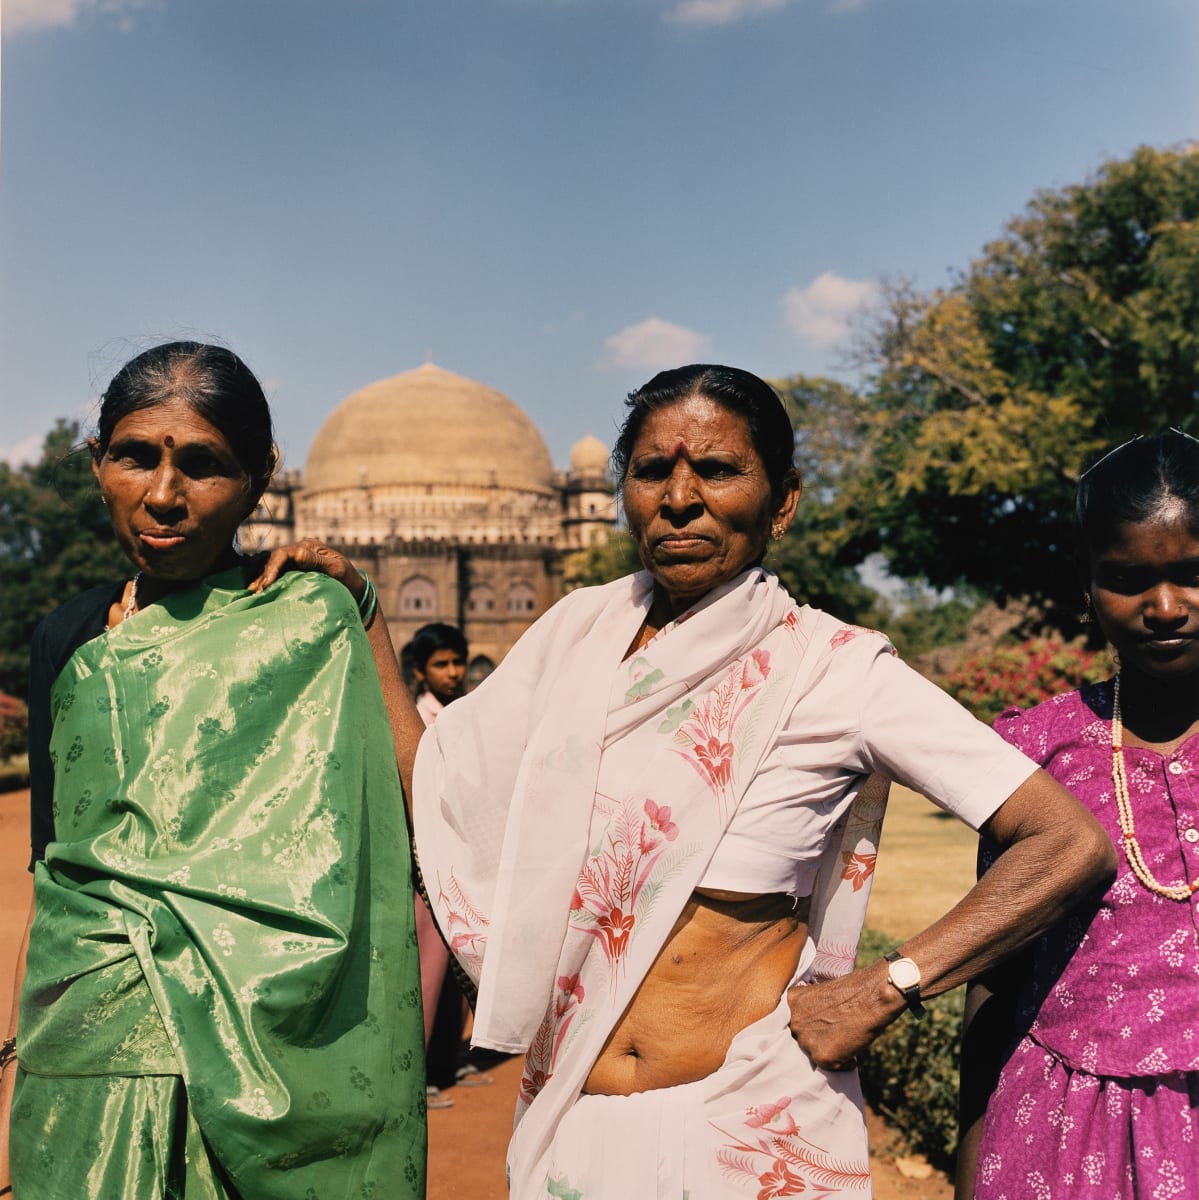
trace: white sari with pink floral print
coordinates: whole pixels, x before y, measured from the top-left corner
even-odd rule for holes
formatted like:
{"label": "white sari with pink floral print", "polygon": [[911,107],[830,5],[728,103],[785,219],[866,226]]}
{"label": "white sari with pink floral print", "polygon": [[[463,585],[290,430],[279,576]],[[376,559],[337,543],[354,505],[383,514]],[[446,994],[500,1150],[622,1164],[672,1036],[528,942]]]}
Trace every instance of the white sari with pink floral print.
{"label": "white sari with pink floral print", "polygon": [[[442,931],[479,988],[474,1044],[527,1054],[509,1159],[510,1193],[519,1200],[550,1196],[588,1200],[619,1196],[767,1197],[797,1194],[869,1195],[866,1143],[855,1074],[818,1072],[790,1037],[785,1004],[736,1038],[723,1067],[707,1080],[636,1097],[580,1097],[583,1082],[700,880],[753,779],[775,758],[795,706],[858,630],[816,610],[798,607],[772,574],[756,567],[715,590],[629,659],[621,661],[649,611],[653,583],[645,573],[570,595],[534,625],[478,691],[446,709],[420,743],[414,790],[416,838],[428,894]],[[870,767],[844,767],[842,749],[814,747],[820,774],[831,782],[804,837],[815,840],[811,938],[800,965],[809,980],[841,974],[851,969],[873,870],[887,787],[861,789]],[[667,1116],[625,1122],[605,1136],[605,1122],[567,1120],[576,1104],[594,1115],[666,1103]],[[641,1186],[623,1191],[614,1157],[641,1173]],[[666,1145],[686,1126],[681,1165],[669,1166]],[[602,1152],[590,1168],[576,1151],[599,1145]],[[912,721],[910,696],[895,705]]]}

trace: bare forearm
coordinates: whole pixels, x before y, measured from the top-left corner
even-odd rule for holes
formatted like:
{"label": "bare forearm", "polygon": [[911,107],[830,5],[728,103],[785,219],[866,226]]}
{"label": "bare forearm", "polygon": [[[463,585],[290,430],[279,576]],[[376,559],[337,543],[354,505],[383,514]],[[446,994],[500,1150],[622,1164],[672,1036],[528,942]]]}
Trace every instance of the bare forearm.
{"label": "bare forearm", "polygon": [[[1066,791],[1039,771],[1000,808],[986,828],[992,838],[1007,848],[999,861],[958,905],[926,930],[904,943],[900,950],[920,968],[922,996],[933,996],[980,976],[1037,937],[1115,873],[1115,852],[1104,830]],[[794,1034],[819,1065],[842,1061],[858,1053],[905,1009],[902,996],[888,981],[886,963],[878,962],[837,981],[793,990],[792,1006]]]}
{"label": "bare forearm", "polygon": [[33,898],[31,896],[26,924],[13,972],[13,993],[8,1026],[6,1037],[16,1036],[18,1026],[20,993],[23,984],[29,939],[35,911]]}
{"label": "bare forearm", "polygon": [[412,796],[412,774],[417,746],[425,727],[401,675],[385,618],[381,611],[376,613],[367,631],[368,638],[373,654],[393,735],[393,741],[407,808],[411,818]]}
{"label": "bare forearm", "polygon": [[[9,1160],[9,1121],[17,1068],[15,1060],[5,1068],[0,1076],[0,1189],[8,1188],[11,1184]],[[19,999],[25,973],[25,965],[30,932],[34,915],[34,905],[31,898],[27,922],[14,969],[13,1000],[6,1037],[16,1037],[18,1032]]]}

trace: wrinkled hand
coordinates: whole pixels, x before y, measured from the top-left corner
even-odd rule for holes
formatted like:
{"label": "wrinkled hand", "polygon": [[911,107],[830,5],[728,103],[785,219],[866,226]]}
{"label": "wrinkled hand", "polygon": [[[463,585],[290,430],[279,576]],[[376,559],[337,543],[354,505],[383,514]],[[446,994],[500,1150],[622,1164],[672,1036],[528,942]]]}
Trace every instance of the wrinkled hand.
{"label": "wrinkled hand", "polygon": [[903,1009],[902,999],[886,982],[886,975],[874,965],[838,979],[811,985],[800,984],[792,987],[787,995],[791,1013],[790,1027],[793,1036],[815,1065],[826,1070],[846,1070],[856,1066],[856,1058]]}
{"label": "wrinkled hand", "polygon": [[322,573],[344,585],[357,602],[365,594],[366,583],[362,575],[346,557],[313,537],[273,550],[266,558],[259,576],[247,586],[249,591],[259,592],[275,582],[284,573],[295,570]]}

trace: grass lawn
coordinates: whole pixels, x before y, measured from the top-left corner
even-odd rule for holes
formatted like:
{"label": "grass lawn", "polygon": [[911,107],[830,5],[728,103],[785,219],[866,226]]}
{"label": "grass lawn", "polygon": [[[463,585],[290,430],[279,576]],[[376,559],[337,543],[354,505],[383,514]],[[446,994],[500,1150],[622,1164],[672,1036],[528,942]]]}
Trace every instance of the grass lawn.
{"label": "grass lawn", "polygon": [[877,866],[866,919],[866,926],[900,941],[922,930],[952,907],[973,885],[977,835],[961,822],[938,809],[911,790],[893,784],[884,825]]}

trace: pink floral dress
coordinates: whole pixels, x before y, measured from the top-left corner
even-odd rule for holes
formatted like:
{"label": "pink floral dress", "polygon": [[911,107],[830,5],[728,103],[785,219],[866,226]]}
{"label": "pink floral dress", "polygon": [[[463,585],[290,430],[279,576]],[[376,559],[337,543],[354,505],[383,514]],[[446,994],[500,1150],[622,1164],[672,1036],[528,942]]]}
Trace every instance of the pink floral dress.
{"label": "pink floral dress", "polygon": [[[1199,1195],[1199,931],[1195,899],[1182,903],[1155,896],[1136,879],[1121,849],[1117,879],[1098,902],[1082,907],[1037,943],[1032,974],[1019,999],[1021,1034],[1004,1067],[986,1114],[975,1192],[977,1200],[1168,1200]],[[1118,849],[1122,846],[1111,775],[1111,681],[1055,697],[1027,711],[1008,710],[995,722],[998,731],[1058,779],[1104,824]],[[1191,737],[1168,756],[1126,745],[1124,753],[1138,841],[1156,878],[1168,883],[1199,877],[1199,737]],[[983,846],[983,867],[994,859],[994,849]]]}

